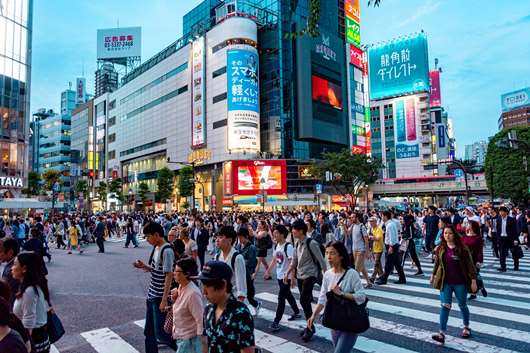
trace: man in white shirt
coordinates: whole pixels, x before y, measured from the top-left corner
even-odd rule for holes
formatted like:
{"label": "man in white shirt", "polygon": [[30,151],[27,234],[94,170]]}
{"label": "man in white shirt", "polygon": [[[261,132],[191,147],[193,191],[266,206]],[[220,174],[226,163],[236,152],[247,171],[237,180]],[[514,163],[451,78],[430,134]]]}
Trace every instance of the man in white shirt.
{"label": "man in white shirt", "polygon": [[390,211],[383,211],[383,220],[385,224],[385,236],[384,241],[386,249],[386,260],[384,273],[376,282],[377,285],[385,285],[392,270],[395,268],[399,276],[399,280],[394,282],[397,284],[406,284],[406,278],[401,263],[399,251],[400,243],[398,232],[398,230],[394,221],[392,221],[392,215]]}

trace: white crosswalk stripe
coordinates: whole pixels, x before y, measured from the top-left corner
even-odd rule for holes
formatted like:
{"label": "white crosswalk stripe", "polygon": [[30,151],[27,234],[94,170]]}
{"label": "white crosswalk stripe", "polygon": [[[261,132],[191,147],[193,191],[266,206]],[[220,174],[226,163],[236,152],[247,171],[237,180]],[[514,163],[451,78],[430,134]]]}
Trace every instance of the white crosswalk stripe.
{"label": "white crosswalk stripe", "polygon": [[[439,328],[439,291],[430,287],[429,278],[433,266],[428,259],[422,259],[422,266],[426,275],[419,277],[412,276],[415,270],[410,268],[410,261],[406,262],[407,285],[397,285],[391,283],[392,276],[387,285],[368,290],[371,329],[358,337],[355,347],[356,351],[371,353],[381,352],[406,353],[439,351],[438,345],[430,337]],[[457,352],[480,353],[514,353],[530,351],[530,291],[529,274],[523,272],[499,273],[484,268],[481,272],[489,295],[485,298],[480,296],[475,300],[468,303],[471,314],[471,328],[474,334],[470,339],[464,339],[458,336],[462,323],[457,303],[455,299],[448,322],[449,332],[446,336],[445,348]],[[255,324],[255,334],[256,346],[268,352],[281,353],[295,353],[299,352],[314,353],[331,351],[331,330],[316,322],[316,342],[303,343],[296,334],[307,324],[304,319],[289,321],[287,312],[280,322],[281,329],[280,333],[271,333],[268,326],[274,320],[278,297],[272,281],[269,289],[261,290],[255,297],[264,303]],[[82,337],[96,353],[135,353],[142,352],[144,348],[130,342],[115,332],[123,332],[110,327],[80,333]],[[145,320],[133,321],[133,327],[144,328]],[[51,353],[61,353],[60,341],[58,347],[52,346]],[[295,288],[293,292],[298,300],[299,294]],[[320,294],[315,289],[312,294],[316,297]],[[139,330],[135,335],[143,335]],[[288,340],[287,335],[295,338]]]}

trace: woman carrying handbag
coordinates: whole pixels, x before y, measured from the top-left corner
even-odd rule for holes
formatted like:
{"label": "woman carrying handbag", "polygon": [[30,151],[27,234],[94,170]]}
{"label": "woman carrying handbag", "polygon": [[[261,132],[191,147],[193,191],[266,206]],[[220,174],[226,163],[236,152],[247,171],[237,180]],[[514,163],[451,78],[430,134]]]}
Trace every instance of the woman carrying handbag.
{"label": "woman carrying handbag", "polygon": [[[327,245],[326,250],[326,258],[329,263],[331,268],[326,271],[324,275],[318,302],[312,315],[307,322],[307,327],[312,327],[320,312],[326,307],[324,314],[324,326],[331,328],[331,336],[334,348],[334,353],[344,353],[351,352],[357,339],[357,333],[337,329],[326,323],[327,311],[331,309],[331,300],[335,303],[338,301],[351,301],[354,307],[363,306],[362,310],[366,313],[366,317],[362,318],[358,317],[351,317],[349,322],[367,322],[367,313],[364,307],[366,304],[366,297],[362,283],[359,275],[354,269],[350,267],[349,258],[346,248],[342,242],[335,241]],[[360,330],[360,332],[367,329],[366,327]],[[346,312],[346,304],[343,312]]]}

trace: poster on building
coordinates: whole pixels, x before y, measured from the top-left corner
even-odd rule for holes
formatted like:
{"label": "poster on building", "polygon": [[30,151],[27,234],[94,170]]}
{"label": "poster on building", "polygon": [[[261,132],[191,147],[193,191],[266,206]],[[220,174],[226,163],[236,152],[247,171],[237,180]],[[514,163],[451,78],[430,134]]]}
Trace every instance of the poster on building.
{"label": "poster on building", "polygon": [[359,23],[347,17],[345,18],[346,28],[346,36],[348,43],[350,43],[358,47],[360,46],[360,27]]}
{"label": "poster on building", "polygon": [[438,125],[438,147],[441,148],[445,148],[446,146],[446,130],[444,125]]}
{"label": "poster on building", "polygon": [[86,91],[86,79],[84,78],[77,78],[76,81],[76,104],[80,104],[85,103]]}
{"label": "poster on building", "polygon": [[191,81],[192,117],[191,116],[192,128],[192,143],[191,147],[195,149],[203,147],[206,145],[206,129],[205,94],[205,37],[200,37],[192,43],[192,50]]}
{"label": "poster on building", "polygon": [[358,23],[360,23],[360,0],[344,0],[344,8],[345,16],[348,17],[352,19]]}
{"label": "poster on building", "polygon": [[370,99],[375,100],[418,92],[429,92],[428,50],[427,39],[424,33],[420,33],[416,35],[400,38],[387,43],[375,45],[371,46],[368,51],[368,58],[370,89]]}
{"label": "poster on building", "polygon": [[112,59],[132,57],[141,57],[141,27],[129,27],[125,28],[101,29],[97,30],[97,59]]}
{"label": "poster on building", "polygon": [[260,151],[259,121],[259,72],[258,63],[259,59],[255,48],[247,46],[247,49],[232,49],[227,51],[227,106],[228,120],[227,124],[228,140],[227,146],[229,151],[235,151],[239,150],[248,151]]}
{"label": "poster on building", "polygon": [[415,142],[417,139],[416,116],[416,112],[415,102],[414,98],[410,98],[406,100],[406,112],[407,134],[407,141],[411,141]]}
{"label": "poster on building", "polygon": [[440,107],[441,105],[441,101],[440,78],[440,71],[436,70],[433,70],[429,72],[430,85],[430,107]]}
{"label": "poster on building", "polygon": [[[396,154],[396,160],[404,159],[419,158],[419,150],[418,131],[419,125],[417,121],[418,117],[416,100],[415,96],[404,99],[397,99],[393,101],[394,108],[395,126]],[[400,167],[396,164],[396,168]]]}

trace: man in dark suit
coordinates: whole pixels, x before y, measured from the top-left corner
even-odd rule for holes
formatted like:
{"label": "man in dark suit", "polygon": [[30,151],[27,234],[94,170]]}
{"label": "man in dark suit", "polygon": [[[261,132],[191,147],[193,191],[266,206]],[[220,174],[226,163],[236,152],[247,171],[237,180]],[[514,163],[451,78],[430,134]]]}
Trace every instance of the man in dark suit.
{"label": "man in dark suit", "polygon": [[96,243],[99,249],[98,253],[104,253],[104,242],[105,230],[106,224],[105,226],[104,220],[102,216],[100,216],[99,215],[97,224],[94,233],[96,239]]}
{"label": "man in dark suit", "polygon": [[204,226],[202,218],[196,218],[190,233],[190,238],[196,242],[198,248],[197,252],[200,263],[200,267],[201,269],[205,262],[205,253],[206,253],[209,240],[209,235],[208,231]]}
{"label": "man in dark suit", "polygon": [[509,216],[507,207],[503,207],[505,206],[499,208],[500,217],[497,221],[497,237],[499,246],[500,254],[500,263],[501,267],[497,270],[505,273],[506,269],[506,258],[508,254],[508,250],[512,251],[511,252],[514,263],[514,271],[518,271],[519,267],[519,259],[514,256],[514,247],[518,245],[518,240],[517,227],[515,218]]}
{"label": "man in dark suit", "polygon": [[449,208],[448,210],[450,220],[451,218],[451,223],[455,226],[459,225],[458,224],[462,223],[463,219],[462,218],[456,211],[454,208]]}

